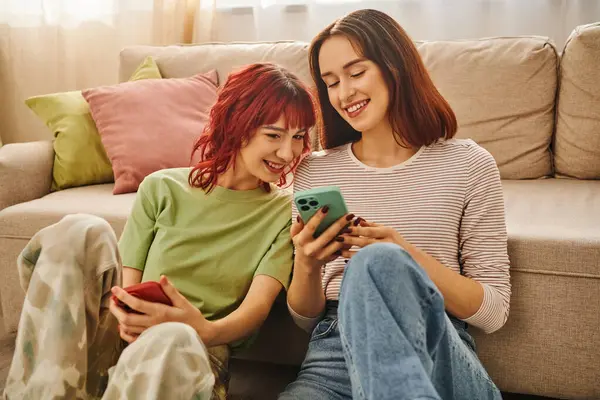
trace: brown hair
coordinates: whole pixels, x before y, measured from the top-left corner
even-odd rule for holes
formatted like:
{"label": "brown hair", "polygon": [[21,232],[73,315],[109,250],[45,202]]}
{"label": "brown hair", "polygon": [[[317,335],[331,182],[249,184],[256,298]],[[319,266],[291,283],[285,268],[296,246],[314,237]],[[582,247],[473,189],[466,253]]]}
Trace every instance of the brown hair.
{"label": "brown hair", "polygon": [[319,55],[321,47],[326,40],[335,35],[346,37],[352,44],[359,55],[372,61],[377,64],[389,89],[389,117],[396,141],[401,145],[405,144],[415,148],[431,144],[440,138],[449,139],[455,135],[457,128],[456,117],[450,106],[435,87],[414,44],[404,30],[393,18],[382,12],[370,9],[363,9],[351,13],[335,21],[318,34],[312,41],[309,51],[309,60],[312,77],[317,87],[319,108],[318,127],[321,146],[326,149],[356,141],[361,138],[361,133],[355,130],[338,114],[329,101],[327,87],[320,75]]}

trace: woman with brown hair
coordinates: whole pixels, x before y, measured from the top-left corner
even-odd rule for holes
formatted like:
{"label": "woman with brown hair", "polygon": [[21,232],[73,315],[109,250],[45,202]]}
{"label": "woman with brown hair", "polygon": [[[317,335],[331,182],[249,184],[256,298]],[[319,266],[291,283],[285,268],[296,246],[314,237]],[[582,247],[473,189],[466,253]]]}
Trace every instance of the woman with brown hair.
{"label": "woman with brown hair", "polygon": [[291,230],[296,250],[293,279],[288,292],[288,306],[297,323],[312,332],[308,351],[297,380],[288,386],[279,399],[501,399],[500,393],[477,358],[469,325],[490,333],[502,327],[508,316],[511,290],[503,198],[498,168],[492,156],[471,140],[454,139],[458,124],[452,109],[433,84],[413,43],[397,22],[383,12],[360,9],[332,23],[313,40],[310,50],[310,69],[317,86],[320,111],[320,139],[324,150],[306,158],[297,170],[294,191],[329,185],[338,185],[352,214],[343,217],[316,239],[314,231],[329,209],[325,207],[308,222],[298,217]]}

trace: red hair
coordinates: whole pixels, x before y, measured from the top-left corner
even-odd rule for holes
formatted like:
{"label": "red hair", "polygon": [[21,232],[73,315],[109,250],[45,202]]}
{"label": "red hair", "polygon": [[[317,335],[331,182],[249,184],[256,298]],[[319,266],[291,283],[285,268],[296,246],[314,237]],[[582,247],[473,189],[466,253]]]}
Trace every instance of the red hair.
{"label": "red hair", "polygon": [[[261,126],[276,123],[283,114],[287,129],[291,128],[307,129],[304,139],[303,154],[291,163],[281,175],[278,185],[283,187],[286,183],[286,175],[294,172],[304,154],[310,151],[310,139],[307,130],[314,125],[316,120],[314,102],[309,90],[294,74],[279,66],[269,63],[255,63],[247,66],[237,72],[231,73],[219,93],[216,103],[211,109],[209,121],[202,135],[194,145],[192,156],[199,150],[201,160],[192,170],[189,175],[189,184],[209,192],[215,187],[218,177],[234,164],[240,149],[250,141],[253,134]],[[266,191],[270,190],[270,184],[266,182],[262,184]]]}

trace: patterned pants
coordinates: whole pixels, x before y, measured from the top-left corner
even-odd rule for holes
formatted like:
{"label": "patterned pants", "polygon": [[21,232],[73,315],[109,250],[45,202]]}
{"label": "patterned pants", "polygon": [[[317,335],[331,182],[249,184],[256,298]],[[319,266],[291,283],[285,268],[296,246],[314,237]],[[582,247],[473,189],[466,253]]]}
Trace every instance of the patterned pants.
{"label": "patterned pants", "polygon": [[226,398],[228,375],[229,346],[222,346],[206,349],[196,332],[188,325],[173,322],[160,324],[146,330],[136,341],[129,345],[119,338],[116,319],[108,310],[112,286],[121,285],[122,268],[115,233],[107,222],[97,217],[79,214],[66,216],[61,221],[38,232],[30,241],[19,257],[18,266],[21,285],[27,293],[20,320],[16,343],[16,349],[5,386],[4,399],[125,399],[222,400]]}

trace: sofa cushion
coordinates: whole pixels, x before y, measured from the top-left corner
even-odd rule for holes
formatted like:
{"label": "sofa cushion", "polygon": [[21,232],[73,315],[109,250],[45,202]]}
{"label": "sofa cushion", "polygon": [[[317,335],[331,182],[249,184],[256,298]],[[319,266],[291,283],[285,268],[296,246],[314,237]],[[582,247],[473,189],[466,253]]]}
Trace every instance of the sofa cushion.
{"label": "sofa cushion", "polygon": [[207,73],[184,78],[142,80],[84,90],[81,94],[89,104],[90,112],[97,126],[102,142],[111,161],[115,179],[114,194],[119,194],[136,192],[143,179],[151,173],[163,169],[189,166],[194,143],[201,135],[208,121],[210,110],[217,98],[217,72],[213,70]]}
{"label": "sofa cushion", "polygon": [[302,42],[283,42],[230,43],[203,44],[188,46],[136,46],[123,49],[120,55],[120,77],[123,82],[146,56],[152,56],[156,61],[164,78],[177,78],[186,77],[216,69],[222,84],[230,72],[245,65],[257,62],[272,62],[280,65],[290,70],[306,83],[312,86],[312,80],[309,73],[307,50],[309,44]]}
{"label": "sofa cushion", "polygon": [[593,24],[577,27],[570,36],[565,46],[561,60],[560,87],[557,109],[557,126],[554,146],[555,150],[555,166],[557,175],[582,179],[600,179],[600,22]]}
{"label": "sofa cushion", "polygon": [[[52,189],[57,190],[80,186],[114,182],[112,165],[101,142],[96,126],[90,114],[89,105],[83,97],[81,91],[69,91],[71,92],[56,93],[32,97],[26,100],[26,104],[38,117],[42,119],[54,135],[54,157]],[[157,65],[151,57],[146,57],[128,79],[133,81],[162,78]]]}
{"label": "sofa cushion", "polygon": [[599,227],[600,217],[600,181],[585,181],[548,179],[532,181],[503,181],[505,200],[511,270],[523,270],[546,274],[562,274],[600,277],[600,231]]}
{"label": "sofa cushion", "polygon": [[455,111],[459,126],[457,137],[471,138],[490,152],[497,162],[503,179],[518,179],[537,178],[553,174],[550,147],[554,124],[554,101],[556,92],[558,55],[554,47],[547,39],[534,37],[517,38],[496,38],[477,40],[417,42],[418,49],[437,87]]}
{"label": "sofa cushion", "polygon": [[29,240],[37,231],[58,221],[67,214],[78,213],[86,213],[99,216],[107,220],[115,230],[119,237],[121,233],[135,198],[135,193],[120,195],[112,195],[114,184],[102,184],[68,189],[52,193],[39,199],[20,204],[4,209],[0,214],[0,240],[14,238]]}

